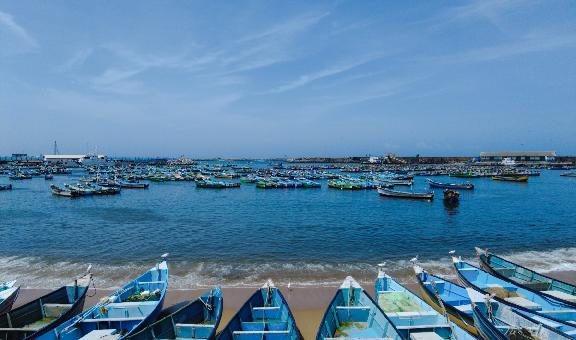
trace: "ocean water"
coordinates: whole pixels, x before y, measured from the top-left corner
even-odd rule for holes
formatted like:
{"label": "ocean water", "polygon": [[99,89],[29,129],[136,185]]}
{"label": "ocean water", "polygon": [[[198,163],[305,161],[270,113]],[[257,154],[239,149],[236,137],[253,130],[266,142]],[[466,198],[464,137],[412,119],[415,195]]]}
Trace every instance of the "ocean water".
{"label": "ocean water", "polygon": [[[462,192],[459,207],[445,208],[440,189],[434,202],[401,200],[379,197],[376,191],[341,191],[328,188],[325,180],[321,189],[258,189],[252,184],[243,184],[240,189],[213,190],[196,188],[193,182],[151,183],[149,190],[123,190],[120,195],[71,199],[52,196],[49,189],[51,183],[76,182],[83,173],[55,177],[55,181],[46,181],[42,178],[12,182],[15,190],[0,192],[0,279],[17,278],[25,287],[56,287],[80,273],[91,263],[96,277],[96,284],[103,288],[117,287],[149,266],[162,254],[168,252],[171,265],[171,288],[194,288],[218,284],[222,286],[256,286],[270,276],[279,284],[306,285],[334,285],[350,273],[361,281],[372,282],[376,272],[375,264],[385,261],[389,271],[403,280],[410,277],[410,259],[418,254],[421,265],[430,270],[446,274],[451,273],[448,252],[454,250],[464,257],[473,257],[475,245],[488,248],[541,271],[576,270],[576,178],[560,177],[558,171],[543,171],[540,177],[531,177],[527,184],[498,182],[485,178],[471,179],[477,190]],[[427,189],[425,178],[417,177],[414,190]],[[440,181],[462,182],[462,179],[435,177]],[[10,182],[6,176],[0,176],[0,183]]]}

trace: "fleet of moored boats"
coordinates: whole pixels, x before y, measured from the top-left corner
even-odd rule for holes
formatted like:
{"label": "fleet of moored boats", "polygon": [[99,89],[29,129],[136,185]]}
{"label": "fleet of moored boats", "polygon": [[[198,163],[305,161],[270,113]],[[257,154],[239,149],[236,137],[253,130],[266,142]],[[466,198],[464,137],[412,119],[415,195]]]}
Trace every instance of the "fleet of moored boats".
{"label": "fleet of moored boats", "polygon": [[[517,339],[576,339],[576,286],[535,272],[482,249],[476,248],[480,268],[453,255],[452,260],[459,282],[452,282],[439,275],[429,273],[417,264],[417,258],[413,259],[413,267],[421,292],[419,296],[385,273],[385,264],[381,264],[375,281],[373,298],[350,276],[346,278],[327,307],[317,332],[316,340],[341,339]],[[286,300],[279,289],[269,280],[253,294],[223,328],[218,332],[224,304],[221,288],[212,288],[194,300],[163,309],[168,283],[168,266],[165,253],[158,264],[83,312],[83,305],[92,281],[90,269],[71,283],[12,310],[19,289],[13,281],[0,284],[0,338],[8,340],[33,339],[51,340],[100,339],[219,339],[223,340],[280,339],[298,340],[303,338]]]}
{"label": "fleet of moored boats", "polygon": [[[406,190],[401,188],[413,188],[415,176],[424,176],[428,177],[444,175],[457,178],[468,178],[489,177],[496,181],[516,182],[525,183],[532,176],[540,176],[540,171],[532,169],[518,169],[506,167],[471,167],[447,164],[433,167],[421,166],[410,167],[370,168],[331,165],[287,166],[270,163],[268,167],[252,167],[235,164],[208,164],[153,166],[112,166],[86,167],[79,169],[88,172],[88,176],[80,178],[77,183],[56,185],[49,185],[53,195],[67,197],[79,197],[101,195],[115,195],[120,193],[122,189],[145,189],[155,182],[194,181],[198,189],[224,189],[239,188],[243,185],[253,185],[259,189],[295,189],[322,188],[321,180],[327,180],[328,188],[340,190],[377,190],[379,195],[392,198],[411,199],[431,201],[435,196],[434,189],[444,189],[444,201],[448,203],[457,203],[460,196],[459,190],[474,190],[475,186],[469,182],[442,182],[428,178],[429,191]],[[0,169],[0,174],[7,174],[10,180],[19,181],[41,176],[48,181],[54,179],[54,175],[72,174],[71,170],[63,167],[47,166],[34,168],[17,166],[4,170]],[[0,191],[13,189],[12,184],[0,184]],[[560,176],[569,177],[576,177],[576,172],[565,172]]]}

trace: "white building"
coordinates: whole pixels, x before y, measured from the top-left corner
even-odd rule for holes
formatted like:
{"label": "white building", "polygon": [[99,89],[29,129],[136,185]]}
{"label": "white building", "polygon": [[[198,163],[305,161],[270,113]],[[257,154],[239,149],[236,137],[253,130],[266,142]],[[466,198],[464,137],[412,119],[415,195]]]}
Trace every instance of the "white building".
{"label": "white building", "polygon": [[81,154],[83,155],[77,154],[79,155],[44,155],[43,158],[44,161],[50,163],[56,163],[69,166],[78,165],[87,165],[85,166],[102,165],[107,163],[107,159],[105,155],[97,155],[91,154],[87,155]]}

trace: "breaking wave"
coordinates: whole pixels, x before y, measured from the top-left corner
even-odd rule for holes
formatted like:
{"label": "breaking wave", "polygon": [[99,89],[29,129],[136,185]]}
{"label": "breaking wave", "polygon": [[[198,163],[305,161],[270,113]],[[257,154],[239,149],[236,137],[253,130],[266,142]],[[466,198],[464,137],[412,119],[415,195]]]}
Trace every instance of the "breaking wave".
{"label": "breaking wave", "polygon": [[[295,262],[287,263],[275,262],[263,263],[170,261],[170,288],[175,289],[200,288],[218,285],[225,287],[259,287],[266,279],[271,278],[280,286],[289,284],[294,287],[319,286],[334,286],[339,284],[346,275],[353,275],[360,283],[372,284],[377,271],[376,263],[317,263]],[[77,276],[85,272],[89,264],[81,262],[59,261],[37,257],[0,257],[0,280],[18,279],[18,284],[25,288],[55,288],[70,282]],[[565,271],[576,271],[576,248],[560,248],[546,252],[529,251],[525,252],[503,253],[502,256],[540,272]],[[153,266],[154,262],[144,263],[127,263],[117,264],[95,263],[92,268],[96,286],[102,289],[111,289],[116,288]],[[414,282],[411,265],[408,260],[387,261],[386,270],[402,282]],[[447,256],[441,259],[425,260],[419,261],[419,265],[432,272],[449,277],[455,277],[451,267],[451,260]],[[474,257],[465,258],[474,262]]]}

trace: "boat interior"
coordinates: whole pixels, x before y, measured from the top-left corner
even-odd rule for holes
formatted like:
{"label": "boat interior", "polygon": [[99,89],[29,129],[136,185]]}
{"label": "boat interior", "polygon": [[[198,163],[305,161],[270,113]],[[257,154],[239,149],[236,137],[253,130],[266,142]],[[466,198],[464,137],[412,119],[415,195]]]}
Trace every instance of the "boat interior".
{"label": "boat interior", "polygon": [[470,299],[465,288],[451,282],[445,280],[437,276],[426,273],[424,273],[423,283],[425,288],[434,295],[438,294],[444,303],[453,307],[459,311],[472,316],[472,308]]}
{"label": "boat interior", "polygon": [[541,291],[552,296],[572,302],[576,303],[576,286],[572,285],[546,277],[535,272],[517,265],[497,256],[489,256],[488,259],[493,269],[502,275],[517,283],[537,291]]}
{"label": "boat interior", "polygon": [[291,339],[297,339],[299,336],[294,320],[289,311],[289,309],[278,289],[274,287],[263,287],[252,296],[229,323],[227,329],[232,332],[230,338],[241,340],[253,340],[272,339],[276,340]]}
{"label": "boat interior", "polygon": [[572,322],[576,322],[576,309],[562,303],[557,300],[553,300],[547,297],[543,296],[491,275],[467,263],[461,261],[455,263],[458,268],[458,273],[474,285],[484,291],[488,292],[509,303],[520,306],[528,310],[551,317],[558,320]]}
{"label": "boat interior", "polygon": [[397,334],[390,322],[377,308],[373,300],[371,300],[361,287],[354,281],[347,279],[341,287],[325,315],[321,330],[321,334],[324,339],[345,338],[393,339],[398,338]]}
{"label": "boat interior", "polygon": [[393,322],[400,333],[412,338],[441,339],[450,339],[452,332],[451,326],[445,317],[439,313],[415,295],[407,290],[388,276],[379,276],[376,282],[376,291],[378,304],[388,317]]}
{"label": "boat interior", "polygon": [[17,332],[25,334],[32,334],[53,322],[72,308],[75,302],[82,297],[87,289],[86,285],[72,285],[62,287],[42,297],[15,309],[5,314],[0,316],[0,332]]}
{"label": "boat interior", "polygon": [[[218,288],[204,294],[197,300],[193,301],[152,325],[152,326],[144,332],[153,332],[152,337],[160,339],[175,339],[179,338],[188,339],[208,339],[212,337],[216,331],[217,323],[222,312],[222,291]],[[138,334],[135,334],[134,338],[138,338]]]}

